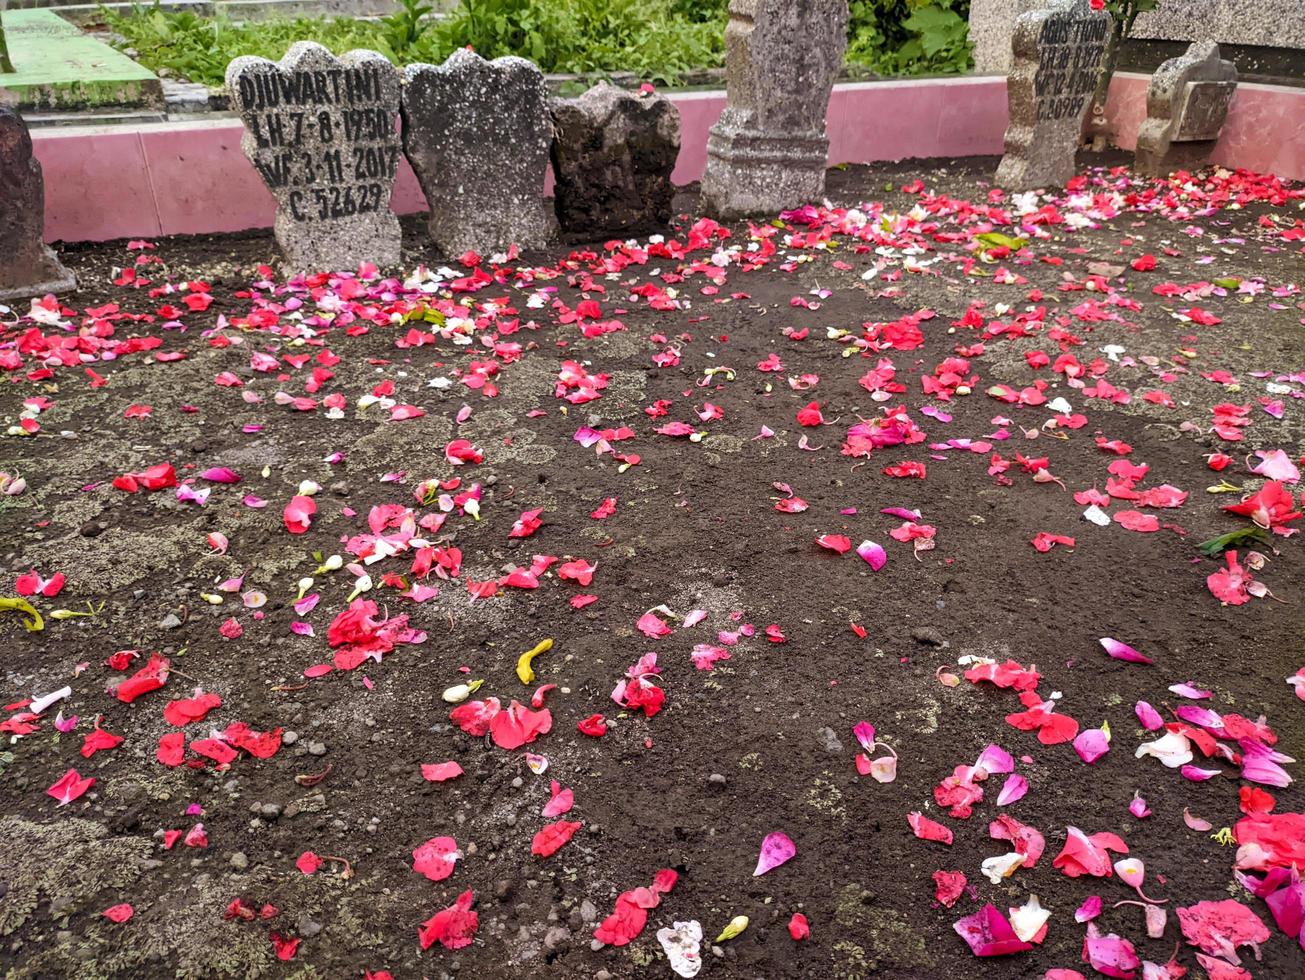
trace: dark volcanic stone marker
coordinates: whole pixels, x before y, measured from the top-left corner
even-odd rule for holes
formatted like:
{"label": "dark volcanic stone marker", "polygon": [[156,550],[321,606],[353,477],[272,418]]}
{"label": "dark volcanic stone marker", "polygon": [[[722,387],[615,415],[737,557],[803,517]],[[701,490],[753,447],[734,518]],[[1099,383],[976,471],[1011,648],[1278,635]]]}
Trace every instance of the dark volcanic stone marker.
{"label": "dark volcanic stone marker", "polygon": [[1238,74],[1232,62],[1220,59],[1219,46],[1212,41],[1192,43],[1185,54],[1165,62],[1153,74],[1148,91],[1148,116],[1139,129],[1134,167],[1139,173],[1165,175],[1177,169],[1195,169],[1205,165],[1218,139],[1236,89]]}
{"label": "dark volcanic stone marker", "polygon": [[823,198],[829,145],[826,133],[826,117],[832,86],[843,65],[848,17],[847,0],[730,0],[730,20],[726,30],[727,104],[709,137],[707,169],[702,182],[702,207],[705,212],[724,218],[770,214]]}
{"label": "dark volcanic stone marker", "polygon": [[525,59],[510,56],[488,61],[468,49],[458,49],[442,65],[414,64],[404,69],[402,105],[404,149],[430,206],[429,229],[432,240],[449,257],[471,250],[486,255],[511,246],[541,247],[553,237],[556,225],[542,199],[552,133],[544,79],[538,67]]}
{"label": "dark volcanic stone marker", "polygon": [[1053,0],[1048,7],[1023,14],[1017,20],[1012,39],[1014,62],[1008,78],[1009,123],[1005,136],[1005,152],[994,181],[1007,189],[1022,190],[1063,185],[1075,172],[1075,154],[1081,138],[1083,121],[1096,86],[1110,21],[1108,14],[1092,10],[1088,0]]}
{"label": "dark volcanic stone marker", "polygon": [[352,271],[363,261],[392,267],[400,262],[400,227],[389,206],[401,148],[395,121],[399,110],[399,75],[389,61],[377,51],[353,50],[338,58],[314,42],[296,42],[279,63],[248,55],[231,61],[225,77],[232,104],[245,125],[242,148],[276,198],[278,206],[274,229],[288,268],[294,271]]}
{"label": "dark volcanic stone marker", "polygon": [[76,279],[44,242],[44,185],[41,167],[33,154],[32,141],[25,122],[15,110],[0,103],[0,302],[53,293],[64,293],[76,289]]}
{"label": "dark volcanic stone marker", "polygon": [[659,96],[640,96],[604,82],[574,99],[553,101],[550,106],[555,134],[551,153],[555,178],[555,209],[562,228],[569,233],[597,238],[651,231],[666,226],[672,215],[673,186],[671,180],[681,141],[679,112],[671,101]]}

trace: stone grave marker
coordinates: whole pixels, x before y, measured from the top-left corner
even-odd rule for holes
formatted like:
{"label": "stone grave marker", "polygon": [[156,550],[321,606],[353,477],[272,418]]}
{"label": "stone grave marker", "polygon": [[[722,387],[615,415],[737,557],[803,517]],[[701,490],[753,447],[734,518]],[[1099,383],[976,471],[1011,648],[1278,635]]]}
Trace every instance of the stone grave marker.
{"label": "stone grave marker", "polygon": [[44,242],[44,184],[41,166],[34,156],[32,141],[25,122],[17,111],[0,101],[0,302],[45,295],[66,293],[76,288],[76,279]]}
{"label": "stone grave marker", "polygon": [[1009,189],[1022,190],[1063,185],[1075,172],[1075,154],[1081,139],[1084,118],[1090,106],[1109,29],[1110,15],[1092,9],[1088,0],[1052,0],[1048,6],[1019,16],[1012,38],[1014,65],[1008,77],[1009,124],[1005,136],[1005,153],[994,178],[996,183]]}
{"label": "stone grave marker", "polygon": [[656,95],[638,95],[604,82],[574,99],[554,100],[550,107],[555,134],[551,152],[555,181],[555,211],[565,232],[598,238],[652,231],[665,226],[671,218],[674,189],[670,179],[679,153],[681,137],[679,112],[670,100]]}
{"label": "stone grave marker", "polygon": [[447,256],[457,256],[469,250],[484,254],[505,250],[508,246],[541,247],[555,235],[556,225],[542,198],[552,136],[544,76],[535,64],[519,57],[502,57],[489,62],[470,50],[458,49],[442,65],[414,64],[404,69],[402,103],[404,149],[430,206],[429,229],[432,240]]}
{"label": "stone grave marker", "polygon": [[725,218],[773,213],[823,198],[829,145],[824,126],[833,84],[843,66],[848,18],[847,0],[731,0],[726,35],[727,105],[709,136],[707,169],[702,182],[702,207],[706,212]]}
{"label": "stone grave marker", "polygon": [[1147,117],[1139,129],[1135,155],[1135,168],[1139,173],[1161,175],[1180,169],[1195,169],[1205,165],[1218,139],[1236,89],[1238,72],[1230,61],[1220,59],[1219,46],[1212,41],[1193,43],[1183,55],[1165,62],[1153,74],[1148,90]]}
{"label": "stone grave marker", "polygon": [[225,74],[232,105],[246,126],[241,146],[276,199],[275,235],[290,271],[352,271],[364,260],[385,267],[400,263],[400,229],[389,205],[401,148],[396,122],[400,101],[398,72],[381,53],[355,49],[338,58],[315,42],[295,42],[279,63],[248,55],[231,61]]}

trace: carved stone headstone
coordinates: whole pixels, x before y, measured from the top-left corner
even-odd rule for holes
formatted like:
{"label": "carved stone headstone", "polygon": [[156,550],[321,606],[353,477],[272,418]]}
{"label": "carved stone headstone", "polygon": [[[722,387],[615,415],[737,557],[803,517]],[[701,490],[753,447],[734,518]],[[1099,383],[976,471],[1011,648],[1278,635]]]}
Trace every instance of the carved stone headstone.
{"label": "carved stone headstone", "polygon": [[1084,117],[1090,106],[1109,29],[1109,14],[1092,9],[1088,0],[1052,0],[1048,7],[1019,16],[1012,38],[1014,65],[1008,77],[1009,122],[1005,137],[1005,154],[995,175],[995,183],[1015,191],[1062,185],[1075,173],[1075,153],[1081,138]]}
{"label": "carved stone headstone", "polygon": [[554,100],[550,106],[555,134],[551,152],[555,181],[555,211],[565,232],[595,237],[608,237],[650,231],[666,225],[671,218],[674,188],[670,180],[680,149],[680,115],[672,101],[660,96],[638,95],[604,82],[575,99]]}
{"label": "carved stone headstone", "polygon": [[76,288],[76,279],[44,242],[44,185],[41,167],[33,154],[33,145],[25,122],[14,109],[0,103],[0,302],[53,293],[65,293]]}
{"label": "carved stone headstone", "polygon": [[702,182],[702,208],[709,213],[726,218],[776,212],[822,198],[829,147],[825,123],[832,86],[842,68],[848,18],[847,0],[731,0],[726,37],[727,105],[709,136],[707,169]]}
{"label": "carved stone headstone", "polygon": [[389,61],[377,52],[356,49],[338,58],[315,42],[296,42],[279,63],[248,55],[231,61],[225,74],[232,105],[246,126],[241,146],[278,202],[274,230],[288,268],[294,271],[352,271],[363,260],[390,267],[400,263],[401,227],[389,206],[401,148],[396,122],[399,108],[399,74]]}
{"label": "carved stone headstone", "polygon": [[536,64],[514,56],[487,61],[468,49],[458,49],[441,65],[413,64],[404,71],[402,103],[404,149],[430,205],[429,229],[432,240],[446,255],[455,256],[470,250],[483,254],[503,250],[509,246],[540,247],[555,235],[555,221],[542,200],[552,132],[544,78]]}
{"label": "carved stone headstone", "polygon": [[1183,55],[1165,62],[1154,72],[1149,86],[1147,104],[1148,116],[1139,129],[1134,167],[1139,173],[1163,175],[1179,169],[1194,169],[1205,165],[1217,141],[1236,89],[1238,73],[1231,61],[1221,60],[1218,44],[1208,41],[1193,43]]}

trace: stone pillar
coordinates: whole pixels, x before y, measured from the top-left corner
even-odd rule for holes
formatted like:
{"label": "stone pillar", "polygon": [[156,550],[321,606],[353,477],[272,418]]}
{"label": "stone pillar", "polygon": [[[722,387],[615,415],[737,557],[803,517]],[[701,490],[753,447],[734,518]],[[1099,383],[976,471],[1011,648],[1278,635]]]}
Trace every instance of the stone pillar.
{"label": "stone pillar", "polygon": [[433,242],[448,256],[457,256],[469,250],[484,254],[505,250],[512,245],[528,248],[542,247],[556,234],[553,216],[543,205],[543,191],[552,134],[544,78],[536,64],[515,56],[488,61],[469,49],[458,49],[442,65],[410,64],[404,71],[402,108],[404,149],[430,206],[429,231]]}
{"label": "stone pillar", "polygon": [[823,198],[829,146],[825,123],[832,86],[843,66],[848,18],[847,0],[730,0],[730,20],[726,30],[727,105],[709,137],[707,169],[702,182],[702,210],[726,219],[750,215],[771,214]]}
{"label": "stone pillar", "polygon": [[1238,73],[1232,62],[1220,59],[1219,46],[1212,41],[1193,43],[1184,55],[1165,62],[1153,74],[1148,90],[1147,117],[1139,129],[1135,157],[1135,168],[1139,173],[1163,176],[1180,169],[1196,169],[1205,165],[1217,141],[1236,89]]}
{"label": "stone pillar", "polygon": [[53,293],[62,294],[76,289],[76,279],[44,242],[44,184],[40,163],[34,158],[32,141],[25,122],[14,109],[0,103],[0,300],[5,302]]}
{"label": "stone pillar", "polygon": [[362,261],[393,268],[400,262],[401,231],[389,204],[401,149],[395,124],[399,107],[399,76],[392,64],[378,52],[355,49],[338,58],[315,42],[295,42],[279,63],[248,55],[232,60],[225,75],[232,106],[246,127],[240,146],[277,200],[274,233],[290,272],[354,271]]}
{"label": "stone pillar", "polygon": [[1109,14],[1092,9],[1089,0],[1052,0],[1047,7],[1020,15],[1012,39],[1014,64],[1007,83],[1009,122],[1005,137],[1005,153],[994,178],[998,185],[1015,191],[1062,186],[1076,171],[1075,157],[1081,138],[1084,120],[1097,84],[1100,66],[1110,24]]}

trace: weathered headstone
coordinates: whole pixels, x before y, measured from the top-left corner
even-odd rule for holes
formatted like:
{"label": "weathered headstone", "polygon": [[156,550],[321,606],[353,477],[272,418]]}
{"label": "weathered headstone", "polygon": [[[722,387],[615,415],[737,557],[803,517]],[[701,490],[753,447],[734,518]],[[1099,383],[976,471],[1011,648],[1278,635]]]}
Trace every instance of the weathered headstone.
{"label": "weathered headstone", "polygon": [[1184,55],[1165,62],[1154,72],[1149,86],[1147,104],[1148,116],[1139,129],[1135,157],[1135,170],[1147,174],[1166,174],[1178,169],[1193,169],[1205,165],[1218,139],[1236,89],[1238,73],[1232,62],[1220,59],[1219,46],[1212,41],[1193,43]]}
{"label": "weathered headstone", "polygon": [[673,102],[661,96],[638,95],[604,82],[574,99],[552,101],[550,108],[555,132],[551,153],[555,179],[555,211],[564,231],[598,238],[645,232],[667,225],[672,215],[673,186],[670,180],[680,149],[680,116]]}
{"label": "weathered headstone", "polygon": [[1009,124],[1005,136],[1005,154],[995,175],[995,183],[1015,191],[1062,185],[1075,173],[1075,153],[1081,138],[1084,117],[1090,106],[1109,29],[1109,14],[1092,9],[1088,0],[1052,0],[1048,7],[1019,16],[1012,38],[1014,64],[1008,79]]}
{"label": "weathered headstone", "polygon": [[315,42],[296,42],[279,63],[248,55],[231,61],[225,77],[232,104],[246,127],[241,146],[278,202],[274,229],[288,268],[297,271],[350,271],[364,261],[392,267],[400,262],[400,227],[389,206],[401,148],[396,123],[400,100],[398,72],[381,53],[357,49],[338,58]]}
{"label": "weathered headstone", "polygon": [[468,49],[458,49],[441,65],[412,64],[404,71],[402,104],[404,149],[430,205],[429,229],[432,240],[446,255],[455,256],[470,250],[480,253],[498,252],[513,244],[523,247],[540,247],[554,236],[556,225],[542,198],[552,133],[544,76],[534,63],[514,56],[487,61]]}
{"label": "weathered headstone", "polygon": [[76,288],[76,279],[44,242],[43,234],[45,197],[42,170],[33,153],[33,144],[25,122],[15,110],[0,102],[0,302],[53,293],[65,293]]}
{"label": "weathered headstone", "polygon": [[731,0],[726,35],[727,105],[709,136],[707,169],[702,182],[702,208],[709,213],[726,218],[776,212],[822,198],[829,147],[825,123],[832,86],[842,68],[848,18],[847,0]]}

